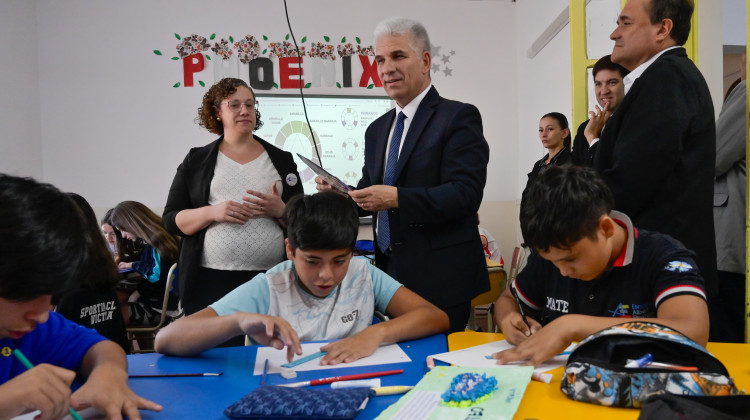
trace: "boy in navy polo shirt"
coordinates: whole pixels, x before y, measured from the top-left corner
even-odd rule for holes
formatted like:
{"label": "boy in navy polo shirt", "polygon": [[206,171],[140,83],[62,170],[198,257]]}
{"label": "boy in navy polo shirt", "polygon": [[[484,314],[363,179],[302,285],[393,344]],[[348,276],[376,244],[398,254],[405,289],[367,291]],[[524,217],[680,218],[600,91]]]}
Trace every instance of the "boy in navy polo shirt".
{"label": "boy in navy polo shirt", "polygon": [[[95,244],[90,238],[79,208],[69,197],[50,185],[39,183],[29,178],[21,178],[0,174],[0,419],[10,418],[39,409],[39,419],[57,419],[67,414],[70,405],[77,409],[93,406],[110,418],[119,418],[124,415],[133,420],[141,419],[138,408],[160,411],[162,406],[137,396],[128,386],[127,363],[124,351],[118,344],[107,340],[92,329],[85,328],[51,311],[51,296],[65,290],[71,281],[79,278],[94,260]],[[18,348],[35,367],[27,370],[11,353]],[[86,382],[74,393],[69,389],[77,373],[86,377]]]}
{"label": "boy in navy polo shirt", "polygon": [[[521,227],[525,243],[535,251],[530,255],[526,266],[511,285],[517,293],[518,303],[508,287],[496,302],[496,321],[508,341],[517,347],[493,355],[500,364],[522,360],[536,366],[560,352],[570,344],[607,327],[625,322],[625,318],[640,318],[674,328],[705,347],[708,338],[709,320],[703,281],[694,261],[692,252],[667,235],[635,229],[626,215],[613,210],[613,197],[607,186],[592,169],[571,166],[549,168],[530,188],[520,214]],[[529,325],[525,323],[519,309],[519,303],[524,309]]]}

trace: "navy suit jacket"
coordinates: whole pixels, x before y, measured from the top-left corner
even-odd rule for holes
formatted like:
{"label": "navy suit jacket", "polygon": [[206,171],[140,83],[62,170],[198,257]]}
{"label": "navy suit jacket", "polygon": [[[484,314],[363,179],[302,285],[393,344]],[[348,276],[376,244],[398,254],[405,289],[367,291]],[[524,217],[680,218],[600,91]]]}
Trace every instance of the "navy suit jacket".
{"label": "navy suit jacket", "polygon": [[[398,208],[388,209],[392,249],[390,274],[410,289],[439,307],[448,307],[469,301],[477,295],[489,290],[488,274],[477,228],[477,213],[482,199],[490,148],[483,136],[480,112],[475,106],[440,97],[433,86],[420,104],[403,141],[398,161],[394,185],[398,188]],[[367,129],[365,136],[365,160],[362,178],[356,188],[382,184],[388,136],[395,117],[395,108],[375,120]],[[376,244],[376,265],[382,255]],[[377,218],[374,214],[373,230],[377,227]]]}
{"label": "navy suit jacket", "polygon": [[706,282],[706,291],[711,295],[716,293],[716,255],[713,218],[713,188],[716,136],[713,105],[706,82],[683,48],[677,48],[666,52],[653,62],[633,84],[601,133],[600,140],[594,147],[594,166],[613,192],[616,210],[626,213],[637,227],[668,234],[696,253],[696,263]]}

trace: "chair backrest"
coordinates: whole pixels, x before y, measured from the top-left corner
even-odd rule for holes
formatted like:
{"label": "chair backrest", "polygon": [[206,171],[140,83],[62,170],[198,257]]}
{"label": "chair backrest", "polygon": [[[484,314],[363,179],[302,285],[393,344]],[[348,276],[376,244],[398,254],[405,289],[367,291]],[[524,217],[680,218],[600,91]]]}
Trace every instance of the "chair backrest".
{"label": "chair backrest", "polygon": [[511,261],[511,264],[508,275],[508,280],[506,284],[506,287],[514,281],[517,276],[520,269],[520,266],[524,256],[525,251],[523,247],[516,246],[514,249]]}
{"label": "chair backrest", "polygon": [[488,274],[488,279],[490,286],[490,290],[477,296],[472,299],[471,304],[472,307],[494,303],[503,291],[503,283],[505,283],[507,276],[505,271],[500,264],[486,258]]}
{"label": "chair backrest", "polygon": [[[127,328],[128,333],[147,332],[153,332],[154,334],[167,323],[168,317],[168,308],[171,292],[177,269],[177,263],[174,263],[170,268],[166,281],[165,290],[161,311],[160,319],[158,324],[154,326],[142,327],[137,327]],[[179,314],[171,318],[176,318],[182,315],[181,309]]]}
{"label": "chair backrest", "polygon": [[167,320],[169,300],[172,295],[172,290],[177,271],[177,264],[175,261],[172,265],[169,270],[165,286],[165,290],[163,302],[161,312],[161,316],[159,324],[157,325],[157,329],[163,327]]}

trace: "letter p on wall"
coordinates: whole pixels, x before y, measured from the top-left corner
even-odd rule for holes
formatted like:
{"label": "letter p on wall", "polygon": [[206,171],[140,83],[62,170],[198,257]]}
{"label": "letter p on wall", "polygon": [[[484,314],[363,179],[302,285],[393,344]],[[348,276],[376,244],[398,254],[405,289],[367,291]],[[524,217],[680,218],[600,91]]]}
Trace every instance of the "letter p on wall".
{"label": "letter p on wall", "polygon": [[183,58],[184,86],[189,87],[194,86],[193,75],[196,73],[203,71],[205,67],[205,63],[203,55],[200,53],[196,53],[191,55],[190,55]]}

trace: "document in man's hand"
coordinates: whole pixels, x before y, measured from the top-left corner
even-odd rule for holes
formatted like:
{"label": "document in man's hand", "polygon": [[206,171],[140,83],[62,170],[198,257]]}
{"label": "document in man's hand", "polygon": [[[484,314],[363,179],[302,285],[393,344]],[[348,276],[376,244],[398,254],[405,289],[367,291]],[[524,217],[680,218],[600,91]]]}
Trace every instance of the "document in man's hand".
{"label": "document in man's hand", "polygon": [[341,192],[346,193],[353,189],[350,187],[338,178],[327,171],[323,168],[307,158],[298,153],[297,152],[297,156],[306,164],[318,175],[320,176],[330,185]]}

